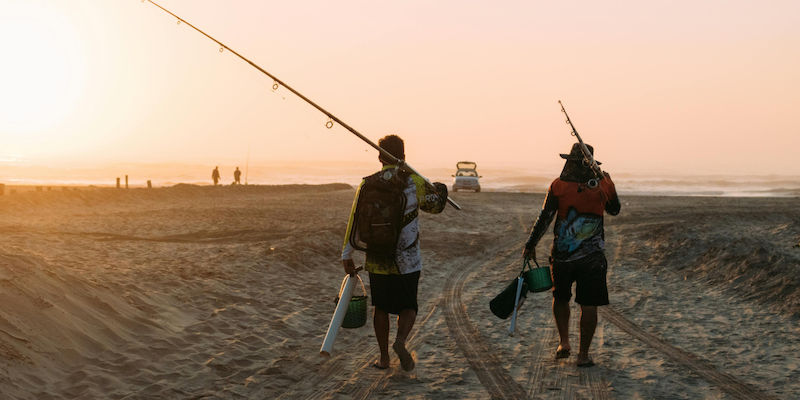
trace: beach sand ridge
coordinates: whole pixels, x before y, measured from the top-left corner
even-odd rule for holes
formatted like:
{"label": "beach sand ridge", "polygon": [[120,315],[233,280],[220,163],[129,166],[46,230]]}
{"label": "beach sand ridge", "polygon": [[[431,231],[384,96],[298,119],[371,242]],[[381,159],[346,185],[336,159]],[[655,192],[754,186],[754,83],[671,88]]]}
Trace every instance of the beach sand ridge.
{"label": "beach sand ridge", "polygon": [[[413,373],[402,372],[395,358],[388,372],[369,367],[377,354],[370,320],[364,328],[340,331],[331,360],[318,355],[343,273],[338,259],[354,189],[348,185],[268,187],[210,187],[184,185],[152,190],[93,189],[26,193],[0,197],[0,229],[5,239],[0,246],[0,369],[0,392],[11,398],[342,398],[484,398],[524,392],[529,398],[737,398],[736,384],[766,398],[796,398],[800,393],[800,374],[794,351],[799,347],[798,290],[800,219],[796,198],[728,198],[624,197],[622,215],[606,218],[611,306],[601,317],[592,350],[598,367],[578,370],[573,359],[557,362],[552,358],[557,340],[550,313],[550,293],[530,293],[519,315],[516,336],[507,336],[508,320],[499,320],[488,310],[488,301],[512,279],[520,267],[521,246],[541,205],[542,194],[506,193],[456,194],[464,210],[421,216],[424,269],[420,285],[420,314],[409,346],[419,360]],[[702,360],[710,371],[735,380],[730,382],[691,372],[682,359],[612,323],[618,315],[646,334]],[[549,233],[537,249],[542,262],[549,249]]]}

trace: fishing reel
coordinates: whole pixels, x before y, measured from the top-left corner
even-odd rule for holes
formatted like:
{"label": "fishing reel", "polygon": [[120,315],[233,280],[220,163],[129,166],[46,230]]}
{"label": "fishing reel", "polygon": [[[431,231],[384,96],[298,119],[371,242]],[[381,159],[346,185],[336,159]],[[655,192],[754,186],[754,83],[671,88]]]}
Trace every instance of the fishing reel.
{"label": "fishing reel", "polygon": [[578,185],[577,192],[580,193],[584,191],[584,190],[588,190],[596,188],[599,186],[599,179],[593,178],[591,179],[590,179],[584,183],[579,183]]}
{"label": "fishing reel", "polygon": [[[599,181],[602,177],[597,177],[598,178],[593,178],[588,180],[586,183],[586,187],[590,188],[591,189],[595,188],[599,185]],[[599,175],[598,174],[593,167],[593,165],[591,161],[585,158],[582,161],[582,165],[583,167],[593,171],[596,177],[597,176]]]}
{"label": "fishing reel", "polygon": [[[586,186],[591,189],[596,188],[599,184],[599,178],[592,178],[587,181]],[[587,168],[592,169],[592,164],[589,160],[585,159],[582,162],[583,166]]]}

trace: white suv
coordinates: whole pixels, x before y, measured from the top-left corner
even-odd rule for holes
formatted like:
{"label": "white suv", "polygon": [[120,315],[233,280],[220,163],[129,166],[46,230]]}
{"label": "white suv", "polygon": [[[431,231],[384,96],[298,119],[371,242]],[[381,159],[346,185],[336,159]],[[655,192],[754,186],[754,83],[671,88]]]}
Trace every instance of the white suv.
{"label": "white suv", "polygon": [[469,161],[461,161],[457,163],[457,171],[455,175],[452,175],[454,179],[452,191],[456,192],[461,189],[472,190],[479,193],[481,189],[479,182],[480,177],[476,170],[477,163]]}

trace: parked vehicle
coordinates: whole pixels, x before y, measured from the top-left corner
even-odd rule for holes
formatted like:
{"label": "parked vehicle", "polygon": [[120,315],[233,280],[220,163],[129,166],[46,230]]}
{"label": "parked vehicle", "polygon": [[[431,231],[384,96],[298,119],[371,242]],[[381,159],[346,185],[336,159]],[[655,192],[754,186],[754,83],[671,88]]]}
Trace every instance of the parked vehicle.
{"label": "parked vehicle", "polygon": [[453,193],[459,190],[472,190],[479,193],[481,191],[479,180],[480,177],[476,169],[477,164],[475,162],[467,161],[457,162],[457,172],[453,175],[454,179],[452,189]]}

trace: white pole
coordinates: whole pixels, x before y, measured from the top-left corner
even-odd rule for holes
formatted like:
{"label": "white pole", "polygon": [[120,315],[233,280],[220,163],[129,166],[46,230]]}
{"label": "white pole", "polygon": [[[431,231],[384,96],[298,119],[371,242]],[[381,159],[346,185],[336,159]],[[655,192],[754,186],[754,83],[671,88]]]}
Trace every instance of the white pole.
{"label": "white pole", "polygon": [[518,310],[521,293],[522,289],[523,279],[521,276],[517,278],[517,289],[516,293],[514,309],[509,330],[509,336],[514,336],[516,318]]}
{"label": "white pole", "polygon": [[333,315],[322,345],[320,351],[320,355],[327,357],[330,357],[336,336],[346,314],[352,295],[352,291],[355,279],[348,275],[346,275],[344,279],[343,285],[336,308]]}

